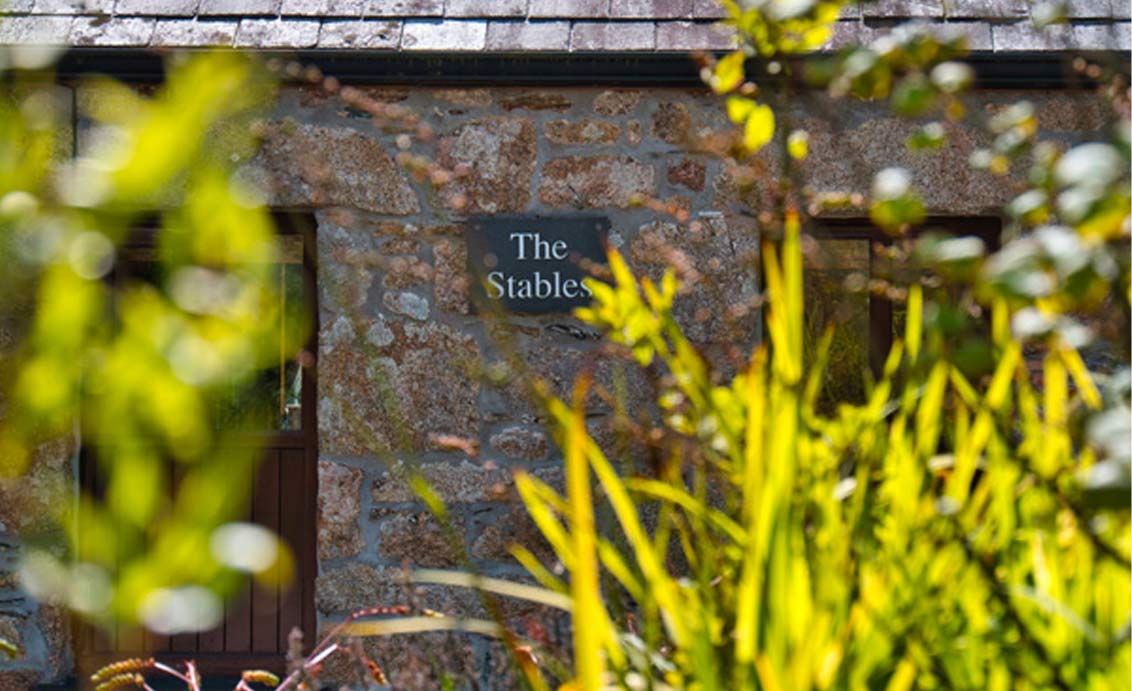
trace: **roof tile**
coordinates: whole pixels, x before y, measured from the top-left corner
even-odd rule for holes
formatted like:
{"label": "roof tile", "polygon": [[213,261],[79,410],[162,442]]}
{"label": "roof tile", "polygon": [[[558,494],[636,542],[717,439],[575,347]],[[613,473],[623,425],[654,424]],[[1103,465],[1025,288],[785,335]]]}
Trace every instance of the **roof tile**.
{"label": "roof tile", "polygon": [[656,25],[652,22],[576,22],[571,29],[570,51],[581,51],[654,50],[656,45]]}
{"label": "roof tile", "polygon": [[1120,50],[1127,51],[1132,51],[1132,23],[1128,22],[1121,22],[1114,24],[1117,42],[1117,46]]}
{"label": "roof tile", "polygon": [[1073,26],[1069,24],[1059,24],[1039,29],[1030,22],[1026,21],[1010,24],[996,25],[992,27],[993,46],[995,51],[1040,51],[1063,50],[1077,48]]}
{"label": "roof tile", "polygon": [[527,0],[447,0],[445,15],[453,17],[488,18],[493,17],[525,17],[527,9]]}
{"label": "roof tile", "polygon": [[319,36],[320,22],[316,20],[244,19],[240,21],[235,44],[240,47],[273,48],[306,48],[316,46]]}
{"label": "roof tile", "polygon": [[1024,18],[1029,16],[1030,0],[948,0],[946,16],[954,18],[1001,19]]}
{"label": "roof tile", "polygon": [[940,17],[944,15],[944,8],[941,0],[880,0],[876,2],[868,2],[860,5],[861,14],[867,18],[889,18],[894,19]]}
{"label": "roof tile", "polygon": [[952,21],[940,25],[938,30],[944,38],[956,34],[966,37],[968,49],[974,51],[991,51],[994,47],[992,36],[991,25],[985,22],[975,21]]}
{"label": "roof tile", "polygon": [[1128,50],[1132,49],[1129,43],[1129,24],[1123,22],[1110,24],[1079,24],[1073,25],[1073,36],[1077,47],[1084,50]]}
{"label": "roof tile", "polygon": [[320,14],[333,17],[344,17],[361,18],[365,9],[365,3],[358,0],[284,0],[284,8],[289,1],[296,5],[317,2],[323,6]]}
{"label": "roof tile", "polygon": [[834,26],[831,38],[821,46],[820,50],[827,51],[838,50],[853,44],[868,44],[888,32],[864,24],[859,20],[845,20],[837,22]]}
{"label": "roof tile", "polygon": [[570,24],[566,21],[521,22],[493,21],[488,24],[486,48],[493,51],[565,51],[569,48]]}
{"label": "roof tile", "polygon": [[737,44],[735,31],[731,28],[712,23],[672,22],[657,23],[656,32],[656,49],[662,51],[721,50],[730,50],[735,48]]}
{"label": "roof tile", "polygon": [[53,45],[67,43],[73,21],[71,17],[58,16],[51,17],[14,16],[7,17],[0,22],[0,43],[21,45],[36,44],[48,44]]}
{"label": "roof tile", "polygon": [[[363,10],[363,17],[387,16],[412,18],[429,17],[439,17],[444,15],[444,0],[369,0],[365,4]],[[351,0],[337,0],[341,4],[350,4]]]}
{"label": "roof tile", "polygon": [[118,0],[115,10],[116,15],[166,16],[195,16],[199,0]]}
{"label": "roof tile", "polygon": [[[231,44],[260,48],[289,48],[319,46],[338,49],[399,49],[409,51],[521,51],[724,50],[734,45],[727,30],[706,22],[726,15],[719,0],[0,0],[0,14],[11,17],[0,29],[0,43],[39,40],[118,46]],[[968,36],[971,49],[1000,51],[1129,50],[1130,0],[1063,0],[1069,23],[1041,32],[1030,23],[1030,0],[862,0],[845,6],[827,50],[853,42],[869,42],[887,33],[894,21],[912,18],[935,20],[938,30],[960,31]]]}
{"label": "roof tile", "polygon": [[609,16],[609,4],[618,0],[529,0],[528,16],[532,18],[603,18]]}
{"label": "roof tile", "polygon": [[[951,38],[957,35],[964,36],[967,40],[968,49],[976,51],[990,51],[993,47],[992,37],[990,25],[984,22],[972,21],[951,21],[949,22],[926,22],[922,24],[935,34],[943,38]],[[885,26],[878,27],[852,20],[846,20],[837,22],[832,39],[822,46],[822,50],[837,50],[855,43],[869,44],[890,33],[890,28]]]}
{"label": "roof tile", "polygon": [[33,0],[14,0],[0,5],[0,15],[4,15],[14,13],[24,13],[31,12],[34,4]]}
{"label": "roof tile", "polygon": [[[294,16],[308,17],[323,16],[343,16],[330,11],[331,0],[282,0],[278,10],[283,17]],[[353,12],[344,13],[344,16],[360,17],[360,10],[354,2],[355,7]]]}
{"label": "roof tile", "polygon": [[163,19],[157,21],[152,41],[155,46],[197,47],[208,46],[232,46],[235,38],[238,22],[233,20]]}
{"label": "roof tile", "polygon": [[486,45],[487,21],[462,21],[456,20],[438,21],[405,21],[403,30],[401,44],[402,49],[421,51],[481,51]]}
{"label": "roof tile", "polygon": [[263,15],[273,15],[279,12],[280,0],[200,0],[200,6],[198,11],[200,15],[222,15],[242,17],[247,17]]}
{"label": "roof tile", "polygon": [[620,19],[678,19],[689,18],[693,17],[693,0],[611,0],[609,13],[611,18]]}
{"label": "roof tile", "polygon": [[693,17],[703,19],[720,19],[726,17],[727,15],[722,3],[717,0],[693,0],[692,9],[692,13]]}
{"label": "roof tile", "polygon": [[74,20],[69,39],[70,44],[80,46],[147,46],[151,41],[157,21],[151,17],[117,17],[113,18],[97,17],[79,17]]}
{"label": "roof tile", "polygon": [[[33,0],[23,3],[24,7],[36,14],[88,14],[111,13],[114,8],[115,0]],[[12,10],[18,9],[19,3],[14,6],[10,3],[5,3],[7,9]]]}
{"label": "roof tile", "polygon": [[401,21],[389,20],[323,20],[317,46],[321,48],[375,49],[397,49],[400,45],[402,25]]}
{"label": "roof tile", "polygon": [[1123,6],[1126,13],[1130,3],[1126,0],[1063,0],[1063,5],[1066,17],[1078,19],[1086,19],[1090,18],[1101,19],[1113,17],[1118,7]]}

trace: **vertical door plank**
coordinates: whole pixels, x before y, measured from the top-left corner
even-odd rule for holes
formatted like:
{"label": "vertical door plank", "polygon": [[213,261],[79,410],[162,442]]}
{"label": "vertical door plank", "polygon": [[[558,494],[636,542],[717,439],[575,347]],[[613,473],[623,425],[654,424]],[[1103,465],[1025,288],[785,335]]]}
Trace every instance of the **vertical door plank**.
{"label": "vertical door plank", "polygon": [[251,608],[250,604],[251,588],[251,580],[247,577],[243,577],[241,586],[237,588],[235,595],[226,608],[225,633],[225,652],[231,653],[238,652],[249,652],[251,648]]}
{"label": "vertical door plank", "polygon": [[[116,637],[116,632],[114,628],[106,628],[80,620],[80,629],[79,640],[82,645],[79,652],[108,653],[113,651]],[[83,446],[80,450],[80,475],[83,491],[93,498],[102,496],[105,490],[103,481],[99,476],[95,451],[92,446]],[[81,530],[78,535],[80,548],[85,547],[84,542],[91,538]]]}
{"label": "vertical door plank", "polygon": [[197,635],[194,633],[181,633],[169,637],[170,644],[169,649],[172,653],[181,653],[187,659],[192,658],[197,649]]}
{"label": "vertical door plank", "polygon": [[[165,460],[166,478],[167,506],[174,506],[184,472],[183,467],[174,458],[170,457]],[[173,650],[171,637],[147,630],[145,634],[145,649],[147,653],[164,653]]]}
{"label": "vertical door plank", "polygon": [[[251,595],[252,583],[250,577],[243,577],[240,584],[235,590],[225,609],[225,652],[229,653],[242,652],[251,652]],[[252,517],[254,498],[255,478],[255,467],[248,470],[251,475],[252,482],[247,485],[249,494],[249,501],[245,511],[244,520],[251,521]]]}
{"label": "vertical door plank", "polygon": [[[306,515],[305,504],[305,492],[310,491],[305,480],[305,451],[301,449],[287,449],[280,452],[280,534],[292,551],[295,568],[288,586],[281,592],[280,603],[278,641],[278,651],[287,651],[288,637],[292,629],[303,627],[303,604],[305,595],[304,569],[308,568],[307,561],[305,532],[306,522],[315,520],[313,516]],[[309,647],[313,641],[306,641]]]}
{"label": "vertical door plank", "polygon": [[[116,652],[121,654],[125,657],[131,657],[136,656],[144,652],[144,630],[142,626],[120,623],[117,627]],[[126,536],[127,529],[132,532],[135,528],[126,526],[121,520],[115,523],[115,531],[119,537],[119,541],[116,546],[116,561],[115,568],[117,572],[121,572],[128,558],[127,547],[122,538]]]}
{"label": "vertical door plank", "polygon": [[225,648],[225,626],[223,620],[219,625],[207,631],[201,632],[198,637],[198,645],[199,651],[203,653],[218,652],[222,652]]}
{"label": "vertical door plank", "polygon": [[156,633],[147,629],[146,628],[144,636],[144,644],[146,653],[161,653],[168,652],[171,648],[171,641],[169,636]]}
{"label": "vertical door plank", "polygon": [[137,656],[143,652],[144,644],[143,628],[135,625],[119,624],[118,629],[117,652],[129,657]]}
{"label": "vertical door plank", "polygon": [[90,638],[91,650],[95,653],[109,653],[114,651],[115,635],[115,628],[105,629],[95,625],[86,625],[90,627]]}
{"label": "vertical door plank", "polygon": [[[258,470],[254,493],[253,508],[253,521],[277,534],[280,528],[280,513],[279,498],[280,450],[271,449],[266,452]],[[278,587],[260,584],[256,584],[253,589],[252,600],[252,650],[256,652],[276,652],[278,633]]]}
{"label": "vertical door plank", "polygon": [[[197,651],[197,637],[195,633],[183,633],[168,637],[167,649],[173,653],[179,653],[184,659],[191,659]],[[179,490],[187,469],[182,465],[173,460],[170,470],[172,491],[174,498]]]}

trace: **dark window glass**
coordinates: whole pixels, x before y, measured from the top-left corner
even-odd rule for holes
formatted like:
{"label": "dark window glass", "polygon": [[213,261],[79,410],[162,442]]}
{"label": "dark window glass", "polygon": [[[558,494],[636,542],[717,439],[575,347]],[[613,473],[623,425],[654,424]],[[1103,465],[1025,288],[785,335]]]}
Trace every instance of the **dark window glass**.
{"label": "dark window glass", "polygon": [[[304,343],[309,324],[309,313],[303,252],[303,238],[298,235],[282,235],[280,239],[280,262],[270,267],[270,280],[277,285],[279,353],[274,365],[256,371],[251,380],[233,381],[229,387],[221,387],[213,418],[218,429],[232,429],[242,427],[257,431],[297,431],[302,429],[302,403],[303,369],[294,355]],[[127,247],[123,253],[123,263],[116,275],[116,282],[140,281],[158,286],[163,285],[166,277],[156,251],[143,235],[142,244]]]}
{"label": "dark window glass", "polygon": [[[818,408],[829,412],[837,402],[860,403],[864,401],[867,378],[880,373],[894,338],[904,334],[906,306],[901,297],[909,281],[918,279],[913,266],[898,258],[909,255],[912,240],[893,240],[864,221],[831,221],[818,228],[804,245],[805,285],[805,320],[807,359],[812,363],[820,339],[825,329],[832,326],[835,330]],[[938,232],[956,236],[978,235],[990,251],[998,246],[1001,225],[997,219],[941,219],[931,220],[909,234],[912,239],[923,233]],[[886,295],[891,293],[899,297],[890,300]]]}
{"label": "dark window glass", "polygon": [[817,245],[810,247],[805,259],[805,337],[807,362],[814,362],[819,342],[825,330],[831,327],[835,330],[830,348],[829,361],[823,377],[822,408],[837,402],[860,402],[864,400],[865,378],[869,365],[869,296],[861,284],[869,269],[870,240],[865,239],[822,239]]}

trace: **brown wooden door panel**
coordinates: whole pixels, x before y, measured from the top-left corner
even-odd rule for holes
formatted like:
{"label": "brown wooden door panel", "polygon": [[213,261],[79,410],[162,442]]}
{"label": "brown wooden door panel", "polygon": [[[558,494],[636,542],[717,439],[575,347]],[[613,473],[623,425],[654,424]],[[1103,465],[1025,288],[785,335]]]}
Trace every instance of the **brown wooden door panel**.
{"label": "brown wooden door panel", "polygon": [[311,588],[316,567],[313,558],[313,497],[309,496],[312,486],[309,481],[315,457],[314,450],[288,441],[276,447],[265,449],[263,459],[257,468],[249,504],[243,519],[262,525],[282,537],[293,554],[295,571],[289,583],[276,587],[254,584],[252,578],[246,576],[236,595],[225,604],[225,619],[218,627],[201,633],[164,636],[137,627],[115,626],[106,631],[83,625],[76,646],[81,670],[89,670],[108,661],[143,654],[178,662],[185,659],[196,659],[203,673],[211,670],[231,672],[240,660],[263,667],[264,661],[275,660],[281,669],[290,631],[296,626],[309,635],[313,633],[313,604]]}
{"label": "brown wooden door panel", "polygon": [[[303,517],[314,514],[307,509],[308,492],[303,488],[308,487],[306,453],[302,450],[287,449],[280,451],[280,512],[279,523],[281,535],[298,536],[289,542],[296,564],[314,565],[316,561],[313,552],[314,540],[307,537],[307,531],[313,532],[314,521]],[[288,637],[292,629],[297,627],[312,634],[313,622],[305,608],[308,602],[313,604],[313,593],[309,592],[314,576],[313,569],[309,579],[303,578],[303,573],[297,573],[289,588],[280,593],[279,620],[276,645],[278,650],[287,650]]]}
{"label": "brown wooden door panel", "polygon": [[[251,651],[256,652],[271,652],[277,650],[279,602],[279,587],[260,583],[254,585],[251,596]],[[280,451],[272,450],[265,457],[261,465],[254,488],[253,501],[253,521],[268,528],[278,534],[280,530],[279,519],[279,497]]]}
{"label": "brown wooden door panel", "polygon": [[[105,630],[79,624],[75,650],[79,672],[87,674],[108,663],[143,653],[175,664],[193,658],[204,675],[230,675],[252,667],[283,671],[290,631],[297,626],[309,639],[315,632],[313,585],[317,567],[315,544],[315,522],[317,474],[317,448],[315,407],[317,402],[314,356],[317,351],[317,310],[315,285],[313,233],[307,233],[302,244],[303,290],[312,325],[312,334],[302,361],[301,429],[252,433],[234,443],[262,445],[265,454],[255,473],[244,519],[261,524],[280,536],[292,551],[294,570],[292,581],[284,586],[268,587],[254,584],[250,577],[244,579],[236,595],[225,604],[225,620],[213,630],[192,634],[162,636],[136,628],[117,627]],[[98,497],[104,492],[92,451],[84,448],[80,471],[84,488]],[[170,493],[177,484],[178,464],[169,460]],[[300,232],[293,219],[279,218],[281,226]]]}

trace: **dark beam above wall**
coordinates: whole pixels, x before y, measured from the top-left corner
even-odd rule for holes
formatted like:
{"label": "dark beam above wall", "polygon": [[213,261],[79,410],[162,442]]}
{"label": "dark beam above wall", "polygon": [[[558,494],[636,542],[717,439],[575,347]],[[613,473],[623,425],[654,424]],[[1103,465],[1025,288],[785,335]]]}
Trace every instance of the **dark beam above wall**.
{"label": "dark beam above wall", "polygon": [[[593,86],[702,87],[694,61],[685,53],[636,53],[444,54],[414,54],[353,51],[302,51],[277,57],[296,59],[304,65],[313,65],[346,84],[392,85]],[[973,53],[967,60],[976,70],[980,89],[1071,89],[1093,86],[1069,67],[1070,56],[1050,53],[1027,53],[1009,54]],[[163,56],[150,51],[137,49],[75,48],[67,52],[56,70],[60,79],[70,79],[93,73],[107,74],[129,82],[160,82],[164,74]],[[1129,53],[1115,52],[1089,56],[1129,73]]]}

